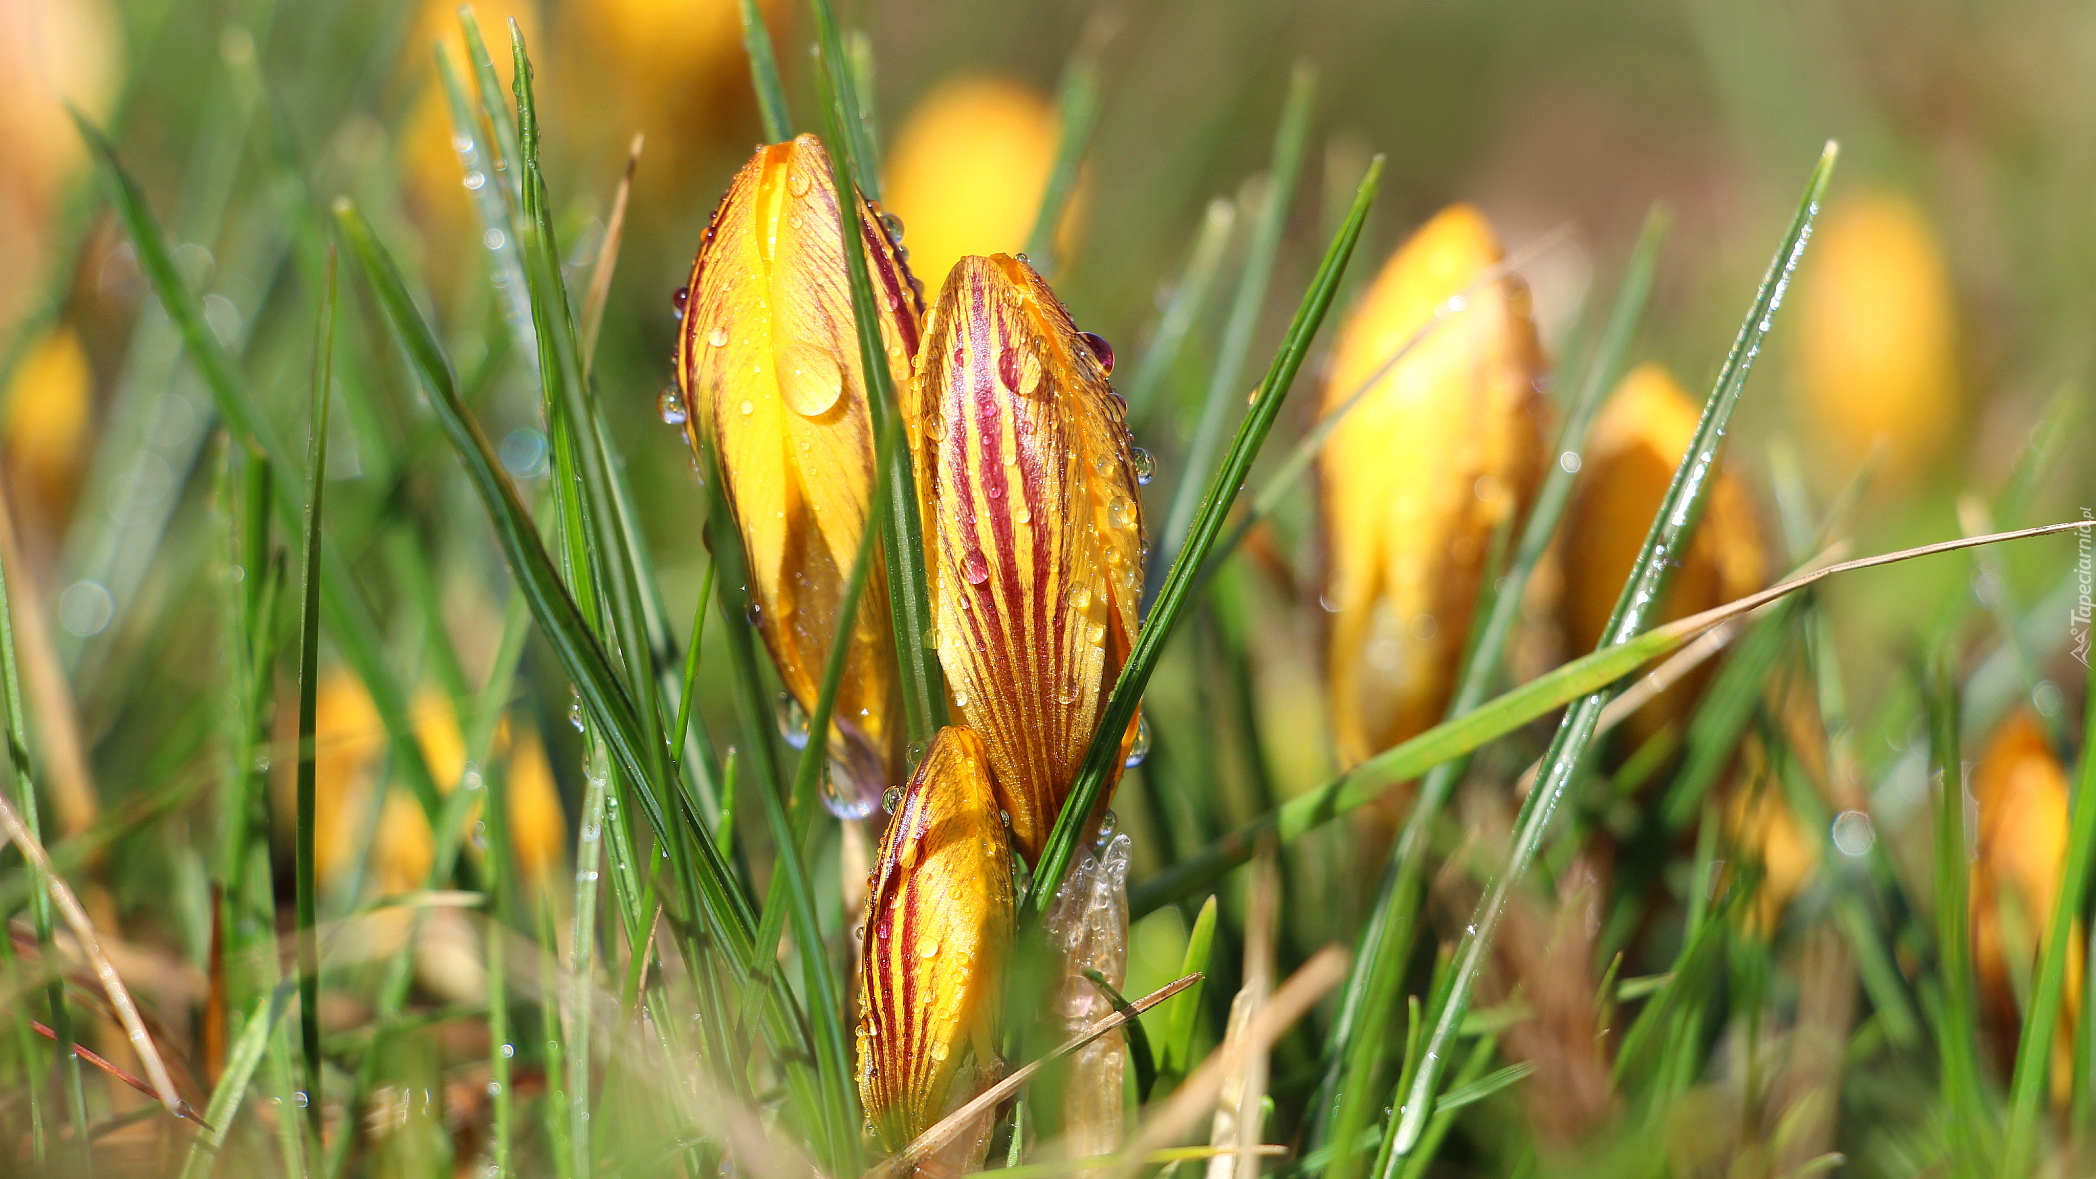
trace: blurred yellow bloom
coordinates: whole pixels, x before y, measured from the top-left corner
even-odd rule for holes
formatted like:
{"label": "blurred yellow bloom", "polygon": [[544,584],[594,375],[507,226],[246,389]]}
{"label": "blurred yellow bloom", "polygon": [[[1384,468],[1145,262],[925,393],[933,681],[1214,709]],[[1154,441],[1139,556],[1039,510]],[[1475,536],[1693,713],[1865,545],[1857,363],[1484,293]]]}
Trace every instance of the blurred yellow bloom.
{"label": "blurred yellow bloom", "polygon": [[505,783],[509,834],[518,869],[527,881],[539,879],[561,862],[567,838],[564,813],[544,747],[536,730],[526,726],[511,746]]}
{"label": "blurred yellow bloom", "polygon": [[[1701,409],[1660,365],[1645,364],[1629,373],[1612,393],[1592,431],[1564,525],[1560,550],[1564,567],[1563,620],[1571,649],[1583,654],[1597,645],[1677,466],[1693,438]],[[1762,588],[1765,560],[1749,490],[1736,472],[1724,470],[1711,489],[1688,552],[1674,575],[1656,624],[1714,607]],[[1634,714],[1625,723],[1635,743],[1651,736],[1669,720],[1683,717],[1699,693],[1709,669],[1689,673]]]}
{"label": "blurred yellow bloom", "polygon": [[114,98],[122,64],[121,28],[115,12],[105,0],[0,0],[0,162],[0,272],[10,277],[0,288],[0,334],[11,328],[31,297],[44,288],[43,275],[65,191],[85,160],[84,145],[64,106],[68,101],[99,122]]}
{"label": "blurred yellow bloom", "polygon": [[[943,289],[948,271],[965,255],[1020,251],[1026,247],[1057,152],[1060,129],[1054,105],[1038,92],[1009,79],[977,76],[949,80],[923,99],[899,128],[884,165],[884,199],[887,209],[903,221],[911,265],[930,291]],[[1072,199],[1057,227],[1058,248],[1067,252],[1078,202]]]}
{"label": "blurred yellow bloom", "polygon": [[[996,1037],[1013,919],[1012,871],[983,743],[966,727],[940,730],[904,790],[890,818],[875,860],[862,930],[857,1038],[858,1084],[863,1106],[880,1140],[893,1151],[995,1080],[1002,1070]],[[990,1121],[954,1143],[955,1173],[980,1163]]]}
{"label": "blurred yellow bloom", "polygon": [[1921,211],[1903,197],[1881,194],[1855,198],[1829,212],[1816,236],[1803,294],[1800,380],[1795,386],[1805,418],[1847,468],[1859,463],[1881,436],[1890,445],[1884,474],[1895,483],[1926,471],[1957,434],[1961,410],[1954,359],[1955,313],[1951,285],[1937,242]]}
{"label": "blurred yellow bloom", "polygon": [[[426,273],[443,277],[460,274],[465,259],[481,252],[481,225],[456,145],[453,115],[434,61],[439,46],[454,68],[470,104],[478,94],[460,20],[458,0],[423,0],[403,43],[404,73],[414,80],[414,99],[396,143],[407,191],[407,203],[422,230]],[[538,5],[530,0],[472,0],[471,7],[507,100],[512,61],[509,22],[515,18],[529,46],[538,44]],[[484,282],[480,266],[470,268],[471,282]],[[483,167],[492,166],[492,154],[481,144]],[[453,289],[439,282],[438,293],[447,296]]]}
{"label": "blurred yellow bloom", "polygon": [[1788,904],[1818,867],[1818,845],[1805,834],[1776,782],[1769,780],[1764,749],[1751,738],[1741,754],[1751,765],[1726,807],[1726,828],[1731,841],[1758,861],[1762,874],[1748,914],[1748,924],[1766,938],[1774,933]]}
{"label": "blurred yellow bloom", "polygon": [[[839,602],[867,518],[874,475],[875,448],[842,251],[838,200],[827,155],[817,137],[806,136],[760,149],[735,178],[707,229],[691,274],[678,361],[688,431],[696,447],[701,430],[716,447],[727,495],[745,548],[759,626],[785,687],[804,709],[813,710],[822,667],[839,626]],[[903,726],[883,567],[877,563],[860,604],[828,745],[833,760],[831,809],[854,818],[872,813],[886,787],[901,778]],[[868,254],[892,379],[906,385],[918,338],[920,305],[910,277],[870,205],[852,201]]]}
{"label": "blurred yellow bloom", "polygon": [[32,508],[39,525],[54,530],[62,526],[70,512],[86,452],[93,393],[93,375],[86,353],[72,328],[61,326],[33,345],[21,359],[5,392],[5,451],[12,489],[20,502]]}
{"label": "blurred yellow bloom", "polygon": [[[1350,766],[1421,731],[1441,718],[1465,641],[1491,537],[1501,523],[1520,517],[1540,480],[1544,447],[1538,418],[1544,412],[1536,386],[1541,362],[1525,286],[1510,277],[1485,285],[1351,409],[1327,441],[1320,459],[1320,496],[1326,554],[1324,605],[1331,613],[1327,654],[1333,723],[1340,761]],[[1439,213],[1393,254],[1344,325],[1335,347],[1320,412],[1335,413],[1443,304],[1501,259],[1501,250],[1483,216],[1465,204]]]}
{"label": "blurred yellow bloom", "polygon": [[1123,403],[1110,387],[1111,354],[1103,342],[1080,333],[1047,284],[1024,261],[1001,255],[963,258],[952,270],[926,326],[926,341],[904,411],[911,430],[924,517],[936,641],[957,715],[984,741],[1016,846],[1031,859],[1038,856],[1083,758],[1137,630],[1144,520]]}
{"label": "blurred yellow bloom", "polygon": [[[360,850],[357,842],[377,775],[377,763],[385,745],[384,732],[375,707],[360,678],[339,667],[323,673],[315,689],[315,879],[328,881],[349,866]],[[280,722],[290,721],[288,739],[276,743],[287,754],[277,760],[281,796],[279,815],[293,816],[297,742],[296,709],[280,710]]]}
{"label": "blurred yellow bloom", "polygon": [[[1971,892],[1974,962],[1995,1047],[2002,1060],[2012,1060],[2020,1029],[2018,990],[2011,978],[2035,970],[2062,882],[2068,833],[2069,787],[2066,772],[2054,755],[2038,722],[2026,712],[2015,713],[2002,723],[1985,747],[1970,782],[1979,820]],[[2074,1024],[2079,1015],[2083,961],[2081,922],[2076,920],[2070,932],[2063,1014],[2053,1048],[2052,1077],[2055,1099],[2063,1098],[2072,1063]]]}
{"label": "blurred yellow bloom", "polygon": [[[549,47],[560,63],[563,78],[582,84],[565,87],[578,114],[574,132],[584,143],[593,139],[623,151],[632,133],[645,132],[649,163],[639,175],[674,179],[693,158],[694,149],[709,149],[734,139],[740,148],[752,101],[737,0],[592,0],[588,3],[562,5],[556,15],[556,43]],[[782,20],[790,9],[782,0],[759,0],[758,7],[781,51],[793,42]]]}

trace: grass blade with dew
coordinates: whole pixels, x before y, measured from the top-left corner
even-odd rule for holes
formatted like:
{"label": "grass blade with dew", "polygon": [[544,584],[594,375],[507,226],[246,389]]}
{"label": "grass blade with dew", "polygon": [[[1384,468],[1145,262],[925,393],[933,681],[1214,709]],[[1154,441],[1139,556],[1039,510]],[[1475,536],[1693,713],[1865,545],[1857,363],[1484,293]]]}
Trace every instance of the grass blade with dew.
{"label": "grass blade with dew", "polygon": [[[1636,637],[1659,604],[1679,552],[1688,543],[1714,480],[1714,468],[1729,420],[1806,244],[1837,153],[1830,141],[1812,172],[1802,199],[1717,378],[1696,430],[1649,530],[1602,639],[1602,647],[1621,645]],[[1507,904],[1541,846],[1556,807],[1568,787],[1611,692],[1605,688],[1580,700],[1567,712],[1544,759],[1544,773],[1521,806],[1507,863],[1491,884],[1459,948],[1454,985],[1445,1003],[1434,1013],[1422,1065],[1406,1098],[1392,1153],[1405,1156],[1417,1145],[1431,1112],[1442,1069],[1494,941]]]}
{"label": "grass blade with dew", "polygon": [[1946,655],[1937,657],[1927,672],[1931,757],[1936,784],[1935,841],[1933,863],[1936,893],[1937,947],[1941,1007],[1938,1034],[1947,1125],[1953,1169],[1964,1174],[1980,1174],[1990,1154],[1984,1143],[1987,1118],[1977,1053],[1977,1017],[1971,942],[1966,794],[1958,735],[1957,694],[1952,663]]}
{"label": "grass blade with dew", "polygon": [[2096,667],[2089,672],[2085,719],[2062,878],[2053,907],[2016,1056],[2011,1087],[2011,1108],[2003,1155],[2002,1175],[2016,1179],[2028,1171],[2053,1057],[2054,1032],[2058,1025],[2068,974],[2073,929],[2088,891],[2092,867],[2096,862]]}
{"label": "grass blade with dew", "polygon": [[[1327,1175],[1348,1176],[1354,1174],[1354,1145],[1369,1122],[1380,1087],[1375,1080],[1383,1058],[1384,1032],[1417,924],[1429,833],[1468,763],[1461,755],[1435,766],[1425,777],[1384,870],[1383,880],[1329,1039],[1330,1058],[1316,1111],[1318,1126],[1312,1145],[1330,1140],[1335,1150]],[[1601,339],[1560,431],[1550,467],[1505,573],[1492,594],[1457,681],[1447,716],[1458,717],[1482,704],[1491,687],[1529,579],[1554,535],[1569,500],[1589,429],[1603,401],[1619,379],[1645,310],[1669,218],[1657,208],[1650,212],[1628,262]],[[1331,1133],[1324,1133],[1328,1113]]]}
{"label": "grass blade with dew", "polygon": [[1186,263],[1171,288],[1155,330],[1138,363],[1127,391],[1127,419],[1133,431],[1147,422],[1186,339],[1201,314],[1220,271],[1237,217],[1237,206],[1226,198],[1216,198],[1209,203]]}
{"label": "grass blade with dew", "polygon": [[[1275,260],[1304,155],[1312,112],[1317,73],[1308,64],[1297,64],[1276,133],[1271,166],[1234,301],[1195,431],[1182,460],[1183,472],[1168,512],[1156,551],[1165,563],[1175,563],[1188,538],[1197,512],[1213,499],[1212,487],[1204,501],[1200,476],[1210,466],[1236,395],[1251,340],[1263,310]],[[1261,397],[1269,391],[1263,384],[1254,394]]]}
{"label": "grass blade with dew", "polygon": [[[634,703],[563,583],[530,515],[503,470],[486,435],[464,405],[448,361],[429,326],[409,296],[397,269],[361,214],[345,199],[335,206],[340,229],[364,271],[380,307],[423,384],[434,409],[488,515],[510,569],[561,668],[574,685],[586,711],[601,727],[614,762],[637,782],[645,781],[652,758],[642,741]],[[698,839],[697,882],[709,922],[730,944],[738,961],[747,961],[755,921],[749,902],[709,839]],[[658,837],[671,840],[670,816],[656,809],[653,792],[636,792]],[[698,822],[682,795],[685,822]]]}
{"label": "grass blade with dew", "polygon": [[[75,120],[102,170],[115,211],[137,250],[139,267],[156,297],[177,328],[191,361],[212,397],[214,407],[239,442],[276,471],[274,504],[280,525],[290,532],[301,527],[305,507],[289,474],[298,469],[287,447],[258,409],[253,394],[205,318],[200,297],[187,285],[139,188],[123,167],[107,137],[75,112]],[[324,553],[321,566],[323,622],[341,654],[364,684],[387,735],[391,756],[432,823],[440,813],[439,793],[408,714],[405,698],[388,669],[378,625],[341,554],[331,549]]]}
{"label": "grass blade with dew", "polygon": [[1075,190],[1098,118],[1101,95],[1099,60],[1105,28],[1095,17],[1065,67],[1057,92],[1058,147],[1026,245],[1026,253],[1038,274],[1053,278],[1062,261],[1055,253],[1057,232]]}
{"label": "grass blade with dew", "polygon": [[320,555],[327,454],[337,261],[331,249],[315,325],[305,497],[306,507],[301,565],[298,667],[298,757],[296,775],[295,895],[298,975],[305,1112],[312,1140],[319,1142],[322,1130],[322,1062],[319,1023],[319,975],[315,867],[318,649],[320,637]]}
{"label": "grass blade with dew", "polygon": [[[852,60],[831,0],[811,0],[810,7],[816,28],[817,82],[825,135],[834,162],[841,155],[848,165],[845,171],[862,196],[874,204],[881,203],[880,159],[864,109],[868,97],[860,93]],[[849,190],[840,178],[836,188],[840,194]],[[856,240],[856,233],[847,233],[847,237]],[[843,218],[848,227],[851,219]]]}
{"label": "grass blade with dew", "polygon": [[[926,641],[933,629],[926,565],[927,546],[923,534],[911,457],[906,448],[899,448],[874,478],[883,482],[888,520],[883,532],[882,548],[910,749],[922,750],[948,721],[945,681],[936,653]],[[824,127],[841,211],[849,207],[854,176],[860,193],[876,203],[878,190],[872,184],[873,162],[865,156],[854,132],[863,131],[849,68],[835,18],[827,0],[813,0],[821,62],[818,78]],[[888,418],[898,412],[874,297],[865,245],[857,216],[845,214],[840,221],[871,426],[877,437],[885,433]]]}
{"label": "grass blade with dew", "polygon": [[1298,308],[1231,447],[1211,479],[1202,506],[1119,675],[1070,792],[1051,831],[1025,902],[1043,914],[1073,857],[1087,820],[1120,756],[1120,741],[1139,708],[1141,696],[1177,621],[1191,602],[1194,580],[1219,536],[1244,479],[1273,425],[1330,306],[1377,191],[1384,157],[1376,156],[1359,184],[1349,215],[1329,247]]}
{"label": "grass blade with dew", "polygon": [[760,124],[766,143],[780,143],[792,138],[792,123],[772,41],[757,0],[738,0],[743,45],[757,104]]}

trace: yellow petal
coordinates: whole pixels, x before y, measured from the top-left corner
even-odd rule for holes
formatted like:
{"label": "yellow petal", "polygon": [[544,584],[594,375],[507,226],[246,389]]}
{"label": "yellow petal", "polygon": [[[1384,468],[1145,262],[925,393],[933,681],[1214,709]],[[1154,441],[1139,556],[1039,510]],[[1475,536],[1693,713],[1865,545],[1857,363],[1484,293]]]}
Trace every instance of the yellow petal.
{"label": "yellow petal", "polygon": [[[1563,619],[1570,648],[1581,653],[1592,650],[1600,638],[1681,457],[1692,440],[1701,409],[1661,366],[1647,363],[1628,374],[1612,394],[1592,432],[1565,522],[1561,547],[1564,569]],[[1750,493],[1737,473],[1727,469],[1713,486],[1686,557],[1674,574],[1657,621],[1672,620],[1722,604],[1761,588],[1766,564]],[[1650,736],[1669,719],[1682,720],[1700,692],[1709,669],[1703,668],[1679,681],[1627,721],[1634,742]]]}
{"label": "yellow petal", "polygon": [[[1542,476],[1542,403],[1535,386],[1541,362],[1524,286],[1510,278],[1487,284],[1356,403],[1326,443],[1320,462],[1321,505],[1326,549],[1325,603],[1329,618],[1328,666],[1334,729],[1341,760],[1350,766],[1440,720],[1467,633],[1492,533],[1509,516],[1519,519]],[[1449,299],[1502,257],[1490,228],[1476,209],[1457,204],[1433,218],[1390,258],[1341,331],[1322,399],[1322,413],[1335,413]]]}
{"label": "yellow petal", "polygon": [[16,368],[5,393],[4,443],[18,493],[25,496],[39,526],[61,528],[71,508],[85,454],[93,395],[93,372],[77,333],[61,325],[29,348]]}
{"label": "yellow petal", "polygon": [[1016,844],[1030,859],[1038,854],[1073,780],[1135,635],[1144,526],[1123,404],[1108,384],[1111,351],[1082,337],[1047,285],[1027,264],[1007,255],[963,258],[951,271],[930,319],[910,400],[928,550],[936,640],[955,711],[984,741]]}
{"label": "yellow petal", "polygon": [[939,731],[893,810],[876,856],[863,923],[857,1048],[861,1101],[880,1138],[891,1149],[899,1148],[994,1078],[1001,1069],[996,1031],[1013,917],[1010,863],[984,746],[966,727],[950,727]]}
{"label": "yellow petal", "polygon": [[512,847],[520,873],[528,879],[537,880],[561,861],[566,839],[564,814],[544,747],[535,728],[523,728],[507,762],[506,788],[507,819]]}
{"label": "yellow petal", "polygon": [[1881,438],[1889,445],[1883,474],[1893,487],[1925,471],[1956,436],[1960,414],[1954,354],[1955,314],[1950,283],[1938,244],[1922,213],[1903,197],[1881,194],[1856,198],[1832,210],[1817,234],[1803,292],[1800,379],[1794,386],[1805,418],[1832,450],[1843,478]]}
{"label": "yellow petal", "polygon": [[[884,169],[886,207],[903,220],[913,268],[932,290],[942,289],[949,270],[962,256],[1024,250],[1058,151],[1059,122],[1052,104],[1039,92],[1006,78],[975,76],[946,81],[920,102],[899,128]],[[1071,201],[1058,228],[1058,247],[1067,250],[1078,202]]]}
{"label": "yellow petal", "polygon": [[[690,430],[706,432],[718,449],[729,499],[746,552],[760,629],[785,686],[804,709],[813,709],[822,666],[838,630],[842,588],[867,518],[873,482],[874,445],[842,250],[838,202],[827,155],[814,135],[762,148],[737,175],[706,231],[688,290],[678,361]],[[902,719],[883,568],[877,564],[858,611],[828,749],[847,796],[834,809],[863,817],[900,776]],[[914,283],[869,205],[853,201],[871,269],[892,378],[906,384],[918,337],[920,306]]]}

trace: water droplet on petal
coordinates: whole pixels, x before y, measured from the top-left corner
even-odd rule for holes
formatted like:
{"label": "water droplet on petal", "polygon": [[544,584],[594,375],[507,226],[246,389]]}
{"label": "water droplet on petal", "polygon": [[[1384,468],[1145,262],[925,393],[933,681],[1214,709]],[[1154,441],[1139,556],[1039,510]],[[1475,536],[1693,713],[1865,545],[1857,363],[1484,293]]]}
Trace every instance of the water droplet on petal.
{"label": "water droplet on petal", "polygon": [[658,400],[658,410],[663,421],[670,426],[681,426],[685,424],[687,416],[681,392],[673,383],[662,391]]}
{"label": "water droplet on petal", "polygon": [[739,410],[742,415],[747,416],[752,415],[755,409],[753,400],[745,399],[740,402]]}
{"label": "water droplet on petal", "polygon": [[1138,485],[1146,485],[1155,477],[1155,461],[1151,453],[1141,447],[1134,447],[1131,453],[1131,462]]}
{"label": "water droplet on petal", "polygon": [[718,348],[725,347],[729,340],[729,333],[724,326],[717,326],[707,335],[707,342],[711,347]]}
{"label": "water droplet on petal", "polygon": [[789,192],[796,197],[806,197],[813,185],[808,173],[797,167],[789,169],[787,181]]}
{"label": "water droplet on petal", "polygon": [[1131,768],[1138,766],[1146,759],[1151,747],[1151,735],[1149,723],[1146,716],[1139,716],[1135,738],[1129,748],[1124,760],[1124,767]]}
{"label": "water droplet on petal", "polygon": [[962,572],[965,579],[971,584],[980,585],[987,579],[988,573],[987,565],[983,555],[979,549],[971,549],[965,556],[962,563]]}
{"label": "water droplet on petal", "polygon": [[690,288],[686,286],[681,286],[672,293],[672,302],[673,312],[677,318],[681,319],[684,315],[690,294]]}
{"label": "water droplet on petal", "polygon": [[882,806],[884,811],[892,814],[900,803],[902,796],[902,789],[898,786],[889,786],[882,795]]}
{"label": "water droplet on petal", "polygon": [[1127,497],[1116,495],[1109,503],[1107,511],[1107,520],[1112,527],[1125,530],[1134,527],[1136,514],[1134,505]]}
{"label": "water droplet on petal", "polygon": [[1042,362],[1035,351],[1007,346],[1000,355],[998,365],[999,378],[1007,388],[1022,396],[1031,397],[1039,390],[1042,374]]}
{"label": "water droplet on petal", "polygon": [[1098,360],[1104,372],[1110,375],[1114,369],[1115,359],[1112,347],[1102,336],[1091,332],[1080,332],[1079,337]]}
{"label": "water droplet on petal", "polygon": [[834,358],[821,349],[807,345],[795,345],[779,359],[778,367],[782,396],[790,408],[805,417],[818,417],[838,403],[843,387],[843,375]]}

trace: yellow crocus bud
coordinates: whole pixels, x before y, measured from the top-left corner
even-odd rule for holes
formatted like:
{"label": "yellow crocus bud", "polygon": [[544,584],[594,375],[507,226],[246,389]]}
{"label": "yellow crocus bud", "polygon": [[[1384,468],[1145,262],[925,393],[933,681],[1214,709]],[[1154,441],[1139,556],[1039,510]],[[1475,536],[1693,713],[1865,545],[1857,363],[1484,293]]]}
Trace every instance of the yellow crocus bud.
{"label": "yellow crocus bud", "polygon": [[[2004,721],[1989,740],[1973,773],[1971,788],[1977,812],[1977,834],[1971,880],[1971,913],[1975,969],[1982,992],[1984,1015],[1999,1060],[2013,1062],[2020,1027],[2020,1005],[2012,977],[2036,968],[2062,882],[2068,833],[2069,787],[2067,776],[2035,718],[2021,710]],[[2078,918],[2070,930],[2063,1013],[2053,1047],[2051,1069],[2055,1101],[2063,1097],[2071,1074],[2074,1033],[2082,993],[2083,931]]]}
{"label": "yellow crocus bud", "polygon": [[[1568,640],[1575,651],[1588,652],[1598,643],[1678,465],[1693,438],[1701,409],[1659,364],[1645,364],[1629,373],[1612,393],[1592,431],[1564,525],[1561,548],[1564,571],[1562,614]],[[1686,555],[1674,575],[1657,622],[1676,619],[1741,597],[1761,588],[1766,566],[1750,493],[1738,473],[1724,469],[1714,484]],[[1634,743],[1652,736],[1669,720],[1683,718],[1702,688],[1708,667],[1683,677],[1625,721]]]}
{"label": "yellow crocus bud", "polygon": [[[728,498],[748,559],[750,596],[767,646],[790,696],[812,712],[824,662],[840,625],[840,599],[867,519],[874,479],[875,446],[843,253],[838,199],[827,154],[816,136],[760,148],[735,178],[708,226],[686,292],[678,362],[683,413],[695,448],[702,432],[716,448]],[[872,813],[886,787],[901,779],[903,726],[883,567],[876,564],[858,610],[827,749],[834,764],[827,801],[838,814],[857,818]],[[869,263],[891,375],[899,386],[907,382],[922,309],[913,281],[871,205],[852,199]]]}
{"label": "yellow crocus bud", "polygon": [[1883,474],[1894,485],[1928,469],[1957,433],[1960,410],[1954,355],[1955,313],[1950,282],[1936,241],[1922,213],[1904,197],[1881,193],[1854,199],[1830,211],[1817,234],[1804,288],[1799,380],[1794,387],[1804,416],[1847,469],[1862,461],[1881,437],[1889,446]]}
{"label": "yellow crocus bud", "polygon": [[[985,747],[972,731],[958,726],[940,730],[895,805],[876,855],[862,929],[857,1038],[858,1085],[863,1107],[879,1139],[890,1151],[901,1147],[996,1079],[1002,1070],[996,1037],[1013,920],[1011,865]],[[962,1134],[937,1160],[958,1172],[981,1163],[990,1123],[988,1116],[971,1132]]]}
{"label": "yellow crocus bud", "polygon": [[904,409],[917,453],[936,641],[956,712],[985,745],[1016,846],[1030,859],[1037,858],[1083,759],[1136,632],[1144,529],[1134,454],[1125,423],[1125,405],[1110,387],[1111,351],[1097,338],[1080,333],[1047,284],[1023,260],[998,255],[964,258],[952,269],[927,324],[924,350]]}
{"label": "yellow crocus bud", "polygon": [[62,325],[31,346],[19,361],[5,391],[5,451],[14,491],[40,532],[58,533],[69,517],[86,451],[93,396],[93,376],[88,357],[75,331]]}
{"label": "yellow crocus bud", "polygon": [[1465,290],[1503,255],[1486,221],[1474,207],[1456,204],[1437,215],[1390,257],[1338,336],[1320,412],[1337,413],[1445,303],[1462,293],[1465,303],[1351,407],[1327,441],[1320,459],[1320,498],[1326,558],[1323,603],[1329,613],[1328,674],[1334,732],[1340,761],[1350,766],[1437,723],[1446,708],[1494,531],[1523,512],[1541,478],[1544,444],[1540,433],[1541,397],[1536,388],[1541,361],[1525,286],[1510,276]]}
{"label": "yellow crocus bud", "polygon": [[[904,222],[912,266],[932,291],[943,288],[948,271],[965,255],[1016,252],[1026,247],[1058,151],[1059,121],[1054,108],[1042,94],[1009,79],[977,76],[948,80],[920,102],[900,127],[886,160],[884,198],[887,208]],[[1066,250],[1078,202],[1071,201],[1058,226],[1058,248]]]}

